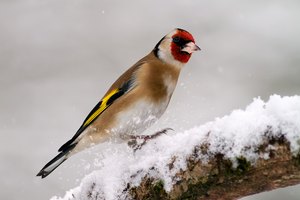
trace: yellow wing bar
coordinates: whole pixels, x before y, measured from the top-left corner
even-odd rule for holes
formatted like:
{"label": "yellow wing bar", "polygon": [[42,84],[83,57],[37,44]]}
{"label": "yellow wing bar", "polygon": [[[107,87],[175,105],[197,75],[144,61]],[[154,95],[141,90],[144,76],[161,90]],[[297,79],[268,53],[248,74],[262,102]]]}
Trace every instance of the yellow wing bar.
{"label": "yellow wing bar", "polygon": [[106,109],[117,99],[123,95],[127,90],[128,92],[129,84],[129,83],[125,84],[124,85],[124,86],[120,88],[112,90],[109,94],[104,97],[103,98],[93,109],[88,115],[85,119],[83,123],[74,136],[70,140],[60,147],[58,151],[63,151],[69,149],[72,144],[76,143],[76,139],[92,122]]}
{"label": "yellow wing bar", "polygon": [[85,121],[83,125],[85,127],[87,126],[97,117],[110,105],[106,103],[108,102],[108,100],[114,95],[119,92],[119,89],[115,89],[113,90],[101,100],[101,104],[97,107],[96,106],[94,110],[93,108],[93,110],[89,115]]}

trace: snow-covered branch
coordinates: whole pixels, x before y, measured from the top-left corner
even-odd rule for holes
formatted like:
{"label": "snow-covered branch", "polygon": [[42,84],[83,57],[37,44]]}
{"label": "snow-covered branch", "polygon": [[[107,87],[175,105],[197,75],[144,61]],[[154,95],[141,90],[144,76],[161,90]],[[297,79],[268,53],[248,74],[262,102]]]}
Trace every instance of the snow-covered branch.
{"label": "snow-covered branch", "polygon": [[[234,199],[272,189],[300,183],[300,96],[284,97],[272,95],[267,103],[257,98],[244,110],[235,110],[229,115],[222,118],[218,118],[214,121],[181,133],[169,133],[149,142],[140,150],[134,153],[124,144],[111,144],[109,149],[103,153],[102,167],[84,178],[78,187],[67,192],[64,198],[53,197],[52,199],[66,200],[137,199]],[[113,154],[110,148],[114,148]]]}

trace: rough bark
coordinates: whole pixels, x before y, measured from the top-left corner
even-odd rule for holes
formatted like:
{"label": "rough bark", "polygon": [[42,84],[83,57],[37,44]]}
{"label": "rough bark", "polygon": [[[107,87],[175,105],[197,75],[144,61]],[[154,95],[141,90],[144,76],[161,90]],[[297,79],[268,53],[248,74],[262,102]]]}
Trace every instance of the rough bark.
{"label": "rough bark", "polygon": [[[261,154],[268,153],[269,159],[259,158],[253,165],[243,157],[236,158],[238,165],[234,168],[231,161],[227,159],[221,154],[209,155],[209,162],[204,163],[197,159],[196,156],[191,155],[188,160],[188,168],[184,171],[178,172],[174,180],[179,180],[170,192],[165,191],[163,185],[163,181],[145,177],[138,187],[131,187],[129,184],[126,190],[129,194],[128,199],[198,199],[208,199],[229,200],[241,198],[249,195],[284,187],[295,185],[300,183],[300,154],[292,155],[289,142],[285,139],[284,135],[277,138],[270,138],[266,137],[265,142],[258,147],[256,153]],[[209,148],[209,144],[203,144],[195,148],[195,155],[200,153],[205,154]],[[270,145],[275,148],[267,148]],[[172,162],[168,165],[172,168]]]}

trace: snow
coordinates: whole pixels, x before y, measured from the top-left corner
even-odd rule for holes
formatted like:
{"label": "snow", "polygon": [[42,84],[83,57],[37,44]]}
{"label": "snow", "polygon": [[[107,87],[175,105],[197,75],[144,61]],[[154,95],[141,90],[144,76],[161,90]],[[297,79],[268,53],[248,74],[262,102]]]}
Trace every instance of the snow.
{"label": "snow", "polygon": [[[127,183],[137,186],[144,176],[152,177],[156,179],[163,180],[166,191],[170,191],[174,182],[174,175],[181,169],[186,169],[186,159],[190,156],[197,145],[204,144],[209,144],[209,149],[206,155],[197,155],[204,163],[210,154],[222,153],[227,158],[231,160],[235,163],[237,157],[243,156],[253,164],[258,158],[269,159],[268,154],[259,155],[255,149],[263,142],[264,138],[268,136],[279,137],[283,135],[290,143],[291,147],[291,151],[295,154],[299,153],[300,143],[300,96],[284,97],[277,95],[272,95],[266,103],[259,98],[255,98],[251,104],[247,106],[245,110],[234,110],[231,114],[202,125],[183,132],[178,132],[172,131],[155,139],[148,142],[142,149],[134,153],[125,143],[117,144],[112,142],[103,144],[105,149],[101,156],[101,166],[97,159],[99,170],[93,172],[84,178],[79,186],[67,192],[64,197],[54,197],[50,200],[88,199],[104,199],[108,200],[119,199],[125,199],[126,195],[123,191],[126,187]],[[168,165],[176,155],[174,166],[171,170]],[[266,149],[275,149],[271,145]]]}

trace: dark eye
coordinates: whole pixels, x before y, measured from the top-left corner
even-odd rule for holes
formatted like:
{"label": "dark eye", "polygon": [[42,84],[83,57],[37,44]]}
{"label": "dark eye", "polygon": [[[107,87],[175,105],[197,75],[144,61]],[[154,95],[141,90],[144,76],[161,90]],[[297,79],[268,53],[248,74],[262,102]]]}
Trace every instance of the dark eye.
{"label": "dark eye", "polygon": [[178,37],[174,37],[173,40],[174,43],[180,43],[180,38]]}

